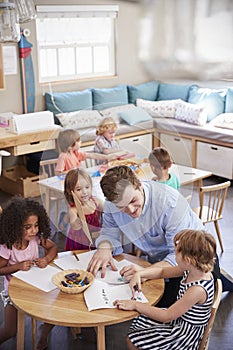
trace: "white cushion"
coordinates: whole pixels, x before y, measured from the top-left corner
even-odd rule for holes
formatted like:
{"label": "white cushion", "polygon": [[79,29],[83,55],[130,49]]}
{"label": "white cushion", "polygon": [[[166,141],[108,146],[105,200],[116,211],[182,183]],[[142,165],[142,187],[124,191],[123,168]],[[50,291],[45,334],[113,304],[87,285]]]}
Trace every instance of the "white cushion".
{"label": "white cushion", "polygon": [[216,118],[212,119],[210,123],[208,124],[210,125],[221,128],[232,129],[233,129],[233,113],[223,113],[219,115]]}
{"label": "white cushion", "polygon": [[133,104],[129,104],[125,105],[117,106],[105,109],[100,111],[101,115],[104,117],[111,117],[116,123],[120,123],[121,118],[120,117],[119,113],[122,112],[128,111],[130,109],[134,109],[137,107]]}
{"label": "white cushion", "polygon": [[178,100],[171,100],[155,101],[151,101],[142,99],[138,99],[137,98],[136,103],[137,106],[142,108],[148,112],[152,117],[157,117],[174,118],[175,116],[176,108],[176,104]]}
{"label": "white cushion", "polygon": [[62,125],[65,129],[70,129],[68,128],[75,129],[80,129],[92,127],[96,127],[102,119],[102,117],[98,111],[96,110],[80,110],[82,111],[77,111],[73,112],[65,113],[58,114],[56,115]]}
{"label": "white cushion", "polygon": [[205,108],[204,107],[197,104],[193,104],[179,100],[176,105],[176,109],[175,118],[176,119],[184,121],[188,123],[194,124],[202,126],[206,124],[207,120],[207,112]]}

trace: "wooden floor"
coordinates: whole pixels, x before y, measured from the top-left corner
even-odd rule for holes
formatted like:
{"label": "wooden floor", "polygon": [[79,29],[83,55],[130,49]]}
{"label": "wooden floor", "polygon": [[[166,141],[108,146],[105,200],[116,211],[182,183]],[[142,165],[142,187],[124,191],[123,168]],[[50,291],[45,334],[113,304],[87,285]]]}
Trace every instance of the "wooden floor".
{"label": "wooden floor", "polygon": [[[223,293],[222,300],[216,318],[212,332],[209,346],[209,350],[217,350],[215,349],[228,350],[233,349],[233,333],[232,329],[233,321],[233,293]],[[96,336],[93,328],[87,329],[82,329],[82,333],[80,337],[75,339],[68,328],[56,326],[52,331],[49,340],[49,350],[73,350],[75,349],[96,350]],[[223,219],[220,223],[224,247],[224,251],[221,255],[219,249],[220,266],[233,276],[233,241],[232,237],[233,219],[233,188],[232,185],[229,189],[223,213]],[[130,322],[126,322],[119,325],[106,327],[106,338],[107,350],[122,350],[126,349],[125,341],[125,337],[129,328]],[[25,331],[25,350],[32,350],[31,333],[31,320],[27,317]],[[196,189],[186,185],[181,191],[185,196],[191,193],[192,197],[191,206],[194,207],[198,205],[198,195]],[[16,350],[16,339],[11,339],[0,346],[0,350]],[[204,181],[204,185],[221,182],[226,180],[218,177],[212,177]],[[0,191],[0,202],[3,207],[6,201],[10,196],[5,193]],[[57,236],[56,239],[61,251],[64,243],[63,236]],[[2,324],[4,319],[4,312],[2,303],[0,300],[0,324]],[[214,225],[208,224],[205,228],[216,237]],[[0,291],[2,288],[2,277],[0,277]],[[38,321],[38,327],[40,325]]]}

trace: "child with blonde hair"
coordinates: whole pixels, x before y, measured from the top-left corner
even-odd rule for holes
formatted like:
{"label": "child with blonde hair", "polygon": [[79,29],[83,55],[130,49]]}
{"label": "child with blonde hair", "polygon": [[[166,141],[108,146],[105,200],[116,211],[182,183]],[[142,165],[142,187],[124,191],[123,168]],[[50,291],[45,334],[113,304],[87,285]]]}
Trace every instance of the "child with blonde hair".
{"label": "child with blonde hair", "polygon": [[[94,152],[101,154],[109,155],[110,154],[117,154],[118,157],[127,152],[122,150],[121,150],[118,142],[115,138],[116,130],[117,132],[118,127],[116,123],[113,118],[109,117],[105,117],[100,123],[97,128],[96,133],[97,136],[95,142],[94,148]],[[104,163],[104,161],[98,159],[97,163],[100,164]]]}
{"label": "child with blonde hair", "polygon": [[150,166],[152,171],[156,176],[152,178],[152,180],[161,182],[162,183],[166,184],[176,189],[180,189],[180,183],[178,178],[175,174],[170,172],[169,170],[172,165],[172,161],[170,155],[167,150],[161,147],[155,147],[150,153],[148,158],[149,160]]}
{"label": "child with blonde hair", "polygon": [[116,158],[116,156],[111,154],[100,154],[92,152],[84,152],[80,151],[81,145],[81,140],[79,132],[75,130],[71,129],[65,129],[60,132],[58,138],[58,145],[60,149],[61,153],[59,155],[57,163],[55,170],[56,173],[63,173],[68,171],[73,168],[81,167],[81,162],[87,159],[93,159],[105,161],[111,160]]}
{"label": "child with blonde hair", "polygon": [[[141,285],[142,281],[147,279],[170,278],[182,276],[176,302],[166,309],[152,306],[146,303],[142,303],[134,300],[116,300],[114,304],[121,310],[136,310],[140,315],[134,319],[129,330],[127,341],[128,349],[166,350],[175,349],[198,349],[201,340],[211,314],[211,308],[214,296],[214,279],[211,272],[213,268],[216,251],[216,242],[212,235],[203,231],[188,229],[181,231],[175,235],[174,240],[176,258],[177,266],[164,267],[154,266],[138,270],[133,276],[130,281],[130,286],[132,290],[133,298],[136,290],[141,291]],[[124,268],[120,272],[124,274]]]}

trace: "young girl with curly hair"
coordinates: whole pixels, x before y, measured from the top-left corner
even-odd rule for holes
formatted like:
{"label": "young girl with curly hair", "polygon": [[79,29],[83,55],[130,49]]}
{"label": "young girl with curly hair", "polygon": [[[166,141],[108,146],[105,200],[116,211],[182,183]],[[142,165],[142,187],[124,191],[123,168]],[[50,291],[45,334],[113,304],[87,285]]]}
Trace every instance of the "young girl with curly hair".
{"label": "young girl with curly hair", "polygon": [[[105,117],[100,123],[97,128],[96,133],[97,136],[95,141],[94,148],[94,152],[96,153],[103,154],[107,155],[116,153],[120,156],[126,153],[126,151],[121,150],[118,142],[115,138],[116,130],[117,132],[118,127],[116,123],[113,118],[109,117]],[[97,160],[97,164],[102,164],[106,161],[102,160]]]}
{"label": "young girl with curly hair", "polygon": [[[130,284],[134,298],[135,290],[141,291],[141,284],[143,280],[158,278],[172,278],[182,276],[176,302],[166,309],[152,306],[133,300],[116,300],[115,305],[122,310],[136,310],[140,315],[134,319],[128,333],[127,341],[128,349],[167,350],[184,349],[197,350],[211,314],[211,308],[214,296],[214,279],[211,272],[213,268],[216,251],[216,242],[212,235],[203,231],[188,229],[181,231],[175,235],[174,240],[177,266],[163,267],[158,267],[154,266],[138,270],[130,280]],[[121,269],[121,273],[125,273],[126,268]]]}
{"label": "young girl with curly hair", "polygon": [[[30,269],[34,264],[40,268],[44,268],[54,259],[57,254],[57,246],[49,239],[50,233],[50,222],[46,212],[43,206],[34,200],[15,196],[10,200],[0,216],[0,275],[4,276],[4,289],[1,294],[5,309],[5,320],[4,327],[0,329],[0,345],[10,338],[15,336],[17,332],[17,311],[10,299],[8,293],[8,286],[13,273],[21,270],[26,271]],[[44,248],[45,254],[43,257],[39,257],[39,246]]]}

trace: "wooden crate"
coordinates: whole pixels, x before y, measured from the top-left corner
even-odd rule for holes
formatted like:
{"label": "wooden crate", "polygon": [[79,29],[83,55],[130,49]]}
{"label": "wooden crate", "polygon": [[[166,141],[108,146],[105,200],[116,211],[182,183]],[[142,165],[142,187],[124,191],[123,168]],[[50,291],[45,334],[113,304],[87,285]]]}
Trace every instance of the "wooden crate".
{"label": "wooden crate", "polygon": [[6,192],[10,193],[14,195],[19,194],[26,198],[29,197],[35,197],[40,196],[40,188],[38,183],[39,179],[39,175],[29,172],[24,165],[17,165],[2,170],[2,175],[0,178],[1,189]]}

